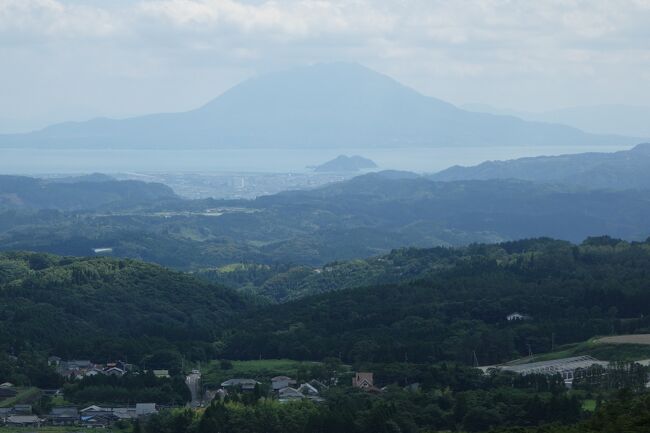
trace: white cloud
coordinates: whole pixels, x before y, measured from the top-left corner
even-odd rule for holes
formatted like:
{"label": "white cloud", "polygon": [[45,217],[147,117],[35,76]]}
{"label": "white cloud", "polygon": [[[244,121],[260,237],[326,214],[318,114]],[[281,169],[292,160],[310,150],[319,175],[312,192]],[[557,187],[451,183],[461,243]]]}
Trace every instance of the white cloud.
{"label": "white cloud", "polygon": [[[20,95],[9,83],[26,94],[43,88],[33,84],[60,86],[62,93],[71,86],[100,82],[109,89],[93,101],[98,106],[107,105],[117,112],[124,106],[172,108],[174,98],[165,95],[165,106],[157,95],[169,94],[172,87],[187,97],[182,105],[206,99],[238,76],[242,79],[254,73],[319,61],[343,60],[358,61],[388,73],[432,95],[458,101],[475,100],[503,105],[520,105],[534,101],[548,105],[564,105],[571,98],[598,98],[602,102],[621,102],[621,98],[636,98],[636,104],[649,99],[650,41],[650,0],[177,0],[0,0],[0,93]],[[149,103],[136,93],[144,86],[149,88]],[[12,106],[12,101],[0,102],[0,116]],[[96,89],[84,89],[80,94],[91,100]],[[229,77],[220,85],[215,77]],[[203,89],[197,84],[209,77]],[[48,64],[41,70],[33,65]]]}
{"label": "white cloud", "polygon": [[307,0],[283,2],[271,0],[256,4],[249,4],[233,0],[148,0],[137,5],[137,10],[142,16],[162,20],[178,29],[194,31],[213,31],[217,32],[225,30],[240,32],[246,35],[254,34],[301,38],[310,37],[326,34],[354,34],[387,30],[392,25],[393,17],[376,11],[368,2],[354,1],[339,1]]}
{"label": "white cloud", "polygon": [[0,33],[12,34],[14,40],[24,37],[31,39],[38,37],[63,37],[67,38],[82,37],[107,37],[115,34],[119,30],[120,20],[115,19],[115,12],[95,7],[89,7],[81,5],[70,6],[55,0],[0,0]]}

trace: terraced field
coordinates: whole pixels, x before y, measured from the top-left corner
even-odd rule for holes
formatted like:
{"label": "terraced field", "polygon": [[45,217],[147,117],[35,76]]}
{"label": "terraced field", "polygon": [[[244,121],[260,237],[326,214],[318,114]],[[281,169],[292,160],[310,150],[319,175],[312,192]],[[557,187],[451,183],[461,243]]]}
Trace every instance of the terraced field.
{"label": "terraced field", "polygon": [[599,338],[595,340],[596,343],[605,344],[627,344],[646,345],[650,345],[650,334],[634,334],[632,335],[623,335],[603,337]]}

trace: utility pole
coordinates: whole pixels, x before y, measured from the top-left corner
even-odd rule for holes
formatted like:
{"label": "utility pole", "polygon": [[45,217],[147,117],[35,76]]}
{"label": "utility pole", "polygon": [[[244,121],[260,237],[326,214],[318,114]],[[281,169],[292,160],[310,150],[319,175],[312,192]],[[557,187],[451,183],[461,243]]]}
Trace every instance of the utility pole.
{"label": "utility pole", "polygon": [[553,331],[551,338],[551,351],[554,351],[555,343],[555,334]]}

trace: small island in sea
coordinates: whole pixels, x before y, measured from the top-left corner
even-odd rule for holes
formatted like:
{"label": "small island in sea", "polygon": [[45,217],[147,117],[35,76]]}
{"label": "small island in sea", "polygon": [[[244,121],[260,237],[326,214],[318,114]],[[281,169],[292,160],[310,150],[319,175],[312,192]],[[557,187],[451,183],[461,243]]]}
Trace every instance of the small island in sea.
{"label": "small island in sea", "polygon": [[313,167],[314,172],[357,172],[361,170],[378,168],[377,164],[372,160],[356,155],[352,156],[340,155],[339,156],[323,164]]}

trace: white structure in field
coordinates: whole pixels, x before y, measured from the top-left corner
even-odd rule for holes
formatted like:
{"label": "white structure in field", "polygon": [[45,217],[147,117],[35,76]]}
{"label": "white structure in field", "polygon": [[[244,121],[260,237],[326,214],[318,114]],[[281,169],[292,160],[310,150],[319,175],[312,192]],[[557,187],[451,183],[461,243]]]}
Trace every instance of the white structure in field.
{"label": "white structure in field", "polygon": [[582,372],[588,372],[589,368],[595,366],[607,367],[609,363],[604,361],[600,361],[590,356],[580,356],[553,360],[509,365],[508,364],[482,367],[479,368],[486,373],[492,370],[507,371],[522,375],[535,374],[553,375],[559,374],[567,385],[571,384],[574,378]]}
{"label": "white structure in field", "polygon": [[506,316],[507,321],[515,321],[526,320],[530,319],[530,316],[516,312],[514,312]]}

